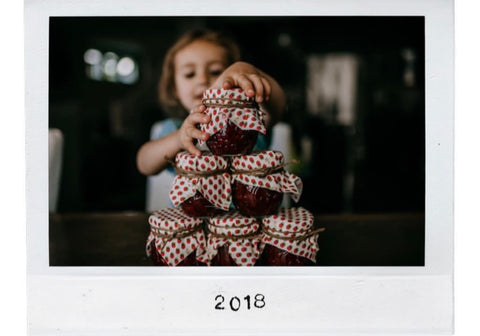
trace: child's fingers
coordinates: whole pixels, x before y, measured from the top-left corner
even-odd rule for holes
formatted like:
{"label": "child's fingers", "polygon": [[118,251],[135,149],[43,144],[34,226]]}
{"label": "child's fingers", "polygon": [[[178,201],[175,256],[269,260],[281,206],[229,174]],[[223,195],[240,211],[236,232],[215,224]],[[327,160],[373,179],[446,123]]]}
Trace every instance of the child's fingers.
{"label": "child's fingers", "polygon": [[188,151],[191,154],[197,156],[201,156],[201,151],[192,143],[194,142],[189,142],[185,144],[184,149]]}
{"label": "child's fingers", "polygon": [[255,94],[254,87],[252,81],[245,75],[242,74],[237,77],[238,86],[243,89],[248,97],[253,97]]}
{"label": "child's fingers", "polygon": [[233,88],[234,86],[235,81],[230,77],[226,77],[223,81],[222,85],[223,89],[227,89],[226,90]]}
{"label": "child's fingers", "polygon": [[201,112],[193,112],[186,118],[184,122],[186,122],[191,125],[195,125],[201,123],[207,123],[211,120],[210,119],[209,115],[206,114]]}
{"label": "child's fingers", "polygon": [[262,80],[264,90],[264,94],[265,100],[269,100],[269,99],[271,92],[271,85],[269,81],[264,77],[261,77],[261,82]]}
{"label": "child's fingers", "polygon": [[209,134],[198,129],[194,127],[191,127],[187,129],[187,133],[186,131],[188,137],[200,140],[204,140],[205,141],[208,139],[209,135]]}
{"label": "child's fingers", "polygon": [[206,108],[206,106],[202,104],[196,106],[191,110],[190,114],[196,113],[200,113],[204,111]]}
{"label": "child's fingers", "polygon": [[258,75],[254,74],[252,74],[248,76],[249,80],[253,83],[254,87],[255,94],[255,98],[256,102],[260,103],[263,101],[264,97],[264,85],[261,79]]}

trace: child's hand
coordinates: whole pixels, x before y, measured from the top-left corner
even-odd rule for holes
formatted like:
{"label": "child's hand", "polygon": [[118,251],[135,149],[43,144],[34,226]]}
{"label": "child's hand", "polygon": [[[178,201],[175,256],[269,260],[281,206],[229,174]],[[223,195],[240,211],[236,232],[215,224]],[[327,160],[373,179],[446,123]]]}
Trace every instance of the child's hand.
{"label": "child's hand", "polygon": [[236,87],[241,87],[248,97],[255,97],[256,102],[259,103],[269,100],[272,88],[271,84],[265,74],[250,64],[243,62],[236,62],[227,68],[218,78],[213,85],[212,88],[219,89],[221,88],[226,89],[230,89]]}
{"label": "child's hand", "polygon": [[178,139],[180,147],[194,155],[200,156],[201,152],[194,144],[194,139],[206,141],[209,137],[209,134],[198,129],[197,125],[201,123],[205,124],[209,122],[211,118],[206,114],[202,112],[206,109],[205,105],[202,104],[195,107],[190,113],[190,114],[184,121],[178,132]]}

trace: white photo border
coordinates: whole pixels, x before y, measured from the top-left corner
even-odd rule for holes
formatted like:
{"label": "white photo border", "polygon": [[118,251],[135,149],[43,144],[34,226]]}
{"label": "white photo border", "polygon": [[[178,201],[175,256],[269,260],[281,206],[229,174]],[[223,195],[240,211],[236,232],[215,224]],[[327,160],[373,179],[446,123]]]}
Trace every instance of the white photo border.
{"label": "white photo border", "polygon": [[[390,333],[453,333],[453,149],[454,87],[453,0],[391,1],[372,0],[368,1],[255,1],[253,6],[241,1],[135,1],[53,1],[25,0],[25,31],[27,198],[27,266],[29,331],[31,335],[64,334],[105,335],[203,334],[220,333],[224,335],[281,334]],[[49,18],[55,16],[195,16],[221,15],[310,16],[425,16],[426,154],[425,267],[330,267],[290,268],[206,268],[112,267],[50,267],[48,255],[48,136],[48,70]],[[222,295],[226,298],[252,296],[261,293],[268,303],[263,310],[218,311],[214,309],[216,295]]]}

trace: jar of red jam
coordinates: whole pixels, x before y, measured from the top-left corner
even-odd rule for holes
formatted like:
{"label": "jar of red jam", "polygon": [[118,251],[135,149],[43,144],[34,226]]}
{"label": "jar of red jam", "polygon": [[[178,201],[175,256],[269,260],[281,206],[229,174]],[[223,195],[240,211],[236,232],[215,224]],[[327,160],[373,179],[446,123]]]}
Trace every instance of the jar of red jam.
{"label": "jar of red jam", "polygon": [[159,266],[204,266],[205,264],[198,260],[198,256],[204,253],[206,242],[204,231],[203,219],[195,218],[186,215],[181,209],[171,208],[165,209],[153,212],[149,217],[150,231],[146,244],[146,255],[152,259],[154,265]]}
{"label": "jar of red jam", "polygon": [[325,229],[313,230],[314,218],[313,214],[301,207],[297,208],[293,208],[283,209],[274,215],[263,218],[262,223],[262,259],[265,266],[311,266],[316,264],[316,256],[319,248],[318,243],[318,234]]}
{"label": "jar of red jam", "polygon": [[228,211],[231,203],[231,175],[227,172],[228,164],[228,159],[208,152],[204,152],[198,157],[187,152],[179,152],[175,159],[175,168],[177,175],[174,180],[169,196],[173,204],[182,208],[187,215],[194,217],[207,217]]}
{"label": "jar of red jam", "polygon": [[260,222],[255,218],[243,216],[234,210],[233,212],[217,217],[213,217],[209,219],[208,230],[208,240],[205,252],[199,259],[211,266],[254,266],[257,262],[261,254],[261,235],[259,234]]}
{"label": "jar of red jam", "polygon": [[249,216],[264,216],[274,214],[279,210],[284,194],[289,194],[295,202],[298,202],[302,192],[303,186],[301,179],[297,176],[284,170],[285,163],[283,154],[278,151],[264,151],[262,152],[256,152],[252,154],[233,157],[231,161],[232,185],[232,200],[237,210],[244,215]]}
{"label": "jar of red jam", "polygon": [[[266,131],[263,120],[263,115],[253,97],[247,97],[241,88],[230,89],[232,90],[216,89],[207,90],[203,94],[203,103],[206,107],[205,113],[210,116],[210,122],[207,124],[200,124],[201,130],[211,135],[205,143],[211,152],[217,155],[230,155],[247,154],[251,152],[256,142],[259,133],[266,134]],[[204,141],[199,141],[200,146]]]}

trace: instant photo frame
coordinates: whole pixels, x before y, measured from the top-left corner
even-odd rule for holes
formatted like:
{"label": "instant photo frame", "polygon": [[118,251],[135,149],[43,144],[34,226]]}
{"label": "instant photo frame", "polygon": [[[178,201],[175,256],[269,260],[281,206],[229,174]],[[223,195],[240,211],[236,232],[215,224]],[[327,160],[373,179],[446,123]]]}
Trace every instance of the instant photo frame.
{"label": "instant photo frame", "polygon": [[[453,2],[449,0],[407,1],[257,1],[253,2],[197,1],[156,2],[152,1],[94,1],[78,1],[74,2],[29,0],[25,4],[26,120],[27,144],[27,242],[28,326],[30,335],[206,335],[210,334],[237,335],[433,334],[453,333],[453,26]],[[49,186],[48,155],[49,65],[49,25],[51,17],[125,17],[238,16],[411,16],[424,17],[425,51],[425,223],[424,266],[380,267],[343,267],[201,268],[50,266],[49,251]]]}

